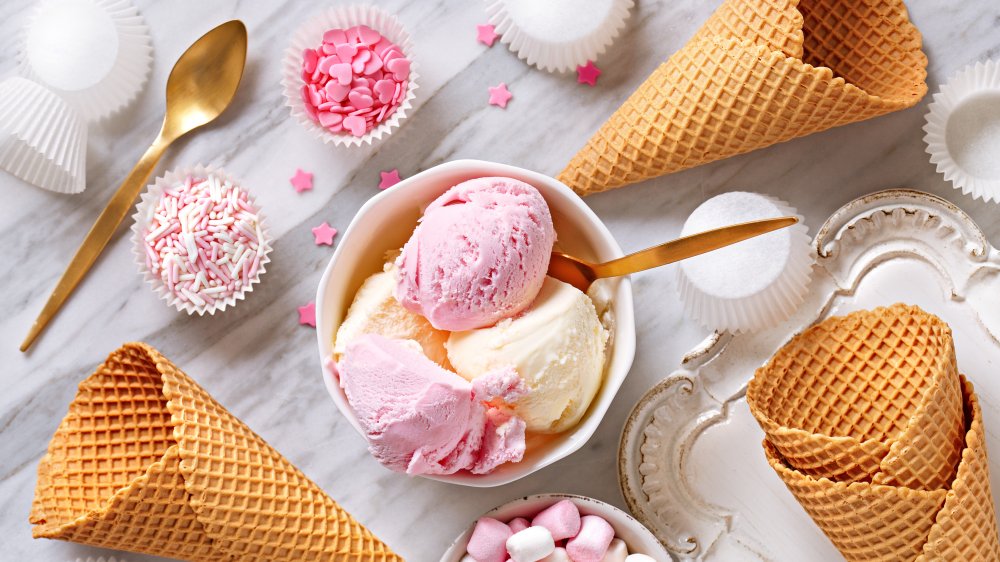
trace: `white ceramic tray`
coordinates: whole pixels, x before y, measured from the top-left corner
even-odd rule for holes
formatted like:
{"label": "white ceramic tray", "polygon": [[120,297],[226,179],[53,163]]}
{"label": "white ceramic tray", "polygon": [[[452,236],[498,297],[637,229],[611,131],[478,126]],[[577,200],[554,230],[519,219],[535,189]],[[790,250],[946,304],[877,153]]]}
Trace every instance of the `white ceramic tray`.
{"label": "white ceramic tray", "polygon": [[889,190],[858,199],[835,212],[820,229],[814,242],[818,260],[809,296],[794,318],[771,330],[744,335],[714,334],[684,357],[681,367],[645,394],[628,418],[620,444],[619,479],[629,509],[681,560],[729,561],[756,560],[783,562],[842,560],[841,556],[809,518],[765,461],[761,443],[764,435],[746,407],[745,388],[753,373],[785,342],[806,327],[829,316],[901,302],[918,305],[948,321],[954,333],[960,370],[973,381],[983,404],[995,503],[1000,496],[1000,373],[1000,289],[1000,255],[971,218],[953,204],[932,195],[908,190]]}

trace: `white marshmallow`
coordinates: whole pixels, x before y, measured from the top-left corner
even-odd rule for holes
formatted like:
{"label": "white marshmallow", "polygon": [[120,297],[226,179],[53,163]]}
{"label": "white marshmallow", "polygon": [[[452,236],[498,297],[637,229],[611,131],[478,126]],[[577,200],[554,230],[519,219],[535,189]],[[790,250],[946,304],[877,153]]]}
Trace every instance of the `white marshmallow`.
{"label": "white marshmallow", "polygon": [[465,556],[464,555],[460,561],[461,562],[477,562],[471,555],[467,554]]}
{"label": "white marshmallow", "polygon": [[603,562],[626,562],[628,556],[628,552],[626,544],[621,539],[615,538],[610,544],[602,561]]}
{"label": "white marshmallow", "polygon": [[556,547],[552,553],[539,562],[572,562],[567,553],[565,549],[561,547]]}
{"label": "white marshmallow", "polygon": [[654,558],[644,554],[640,554],[632,554],[628,556],[625,560],[625,562],[657,562]]}
{"label": "white marshmallow", "polygon": [[551,532],[540,526],[533,526],[512,535],[506,542],[506,547],[512,562],[536,562],[553,553],[555,545]]}

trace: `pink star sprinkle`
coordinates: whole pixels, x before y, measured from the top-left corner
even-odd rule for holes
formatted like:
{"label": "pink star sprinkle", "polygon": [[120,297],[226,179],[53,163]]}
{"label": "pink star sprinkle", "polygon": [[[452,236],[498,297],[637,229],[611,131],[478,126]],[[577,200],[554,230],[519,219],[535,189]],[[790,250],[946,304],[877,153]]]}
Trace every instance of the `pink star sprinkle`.
{"label": "pink star sprinkle", "polygon": [[299,318],[298,321],[300,325],[308,325],[314,327],[316,326],[315,313],[315,302],[311,302],[306,305],[297,308]]}
{"label": "pink star sprinkle", "polygon": [[289,181],[297,193],[301,193],[313,189],[313,174],[304,171],[300,169],[297,169],[295,174]]}
{"label": "pink star sprinkle", "polygon": [[313,228],[311,230],[314,236],[315,245],[332,245],[334,237],[337,235],[338,231],[330,226],[325,220],[321,225]]}
{"label": "pink star sprinkle", "polygon": [[585,83],[591,86],[595,86],[598,78],[602,72],[592,61],[588,60],[585,66],[577,66],[578,82],[582,84]]}
{"label": "pink star sprinkle", "polygon": [[401,181],[401,178],[397,169],[391,169],[393,170],[380,172],[380,181],[378,187],[383,190],[393,186]]}
{"label": "pink star sprinkle", "polygon": [[499,36],[495,31],[495,26],[491,24],[485,24],[481,25],[477,25],[477,40],[490,48]]}
{"label": "pink star sprinkle", "polygon": [[509,91],[505,83],[501,82],[498,86],[489,88],[489,104],[498,106],[502,108],[505,108],[508,102],[513,96]]}

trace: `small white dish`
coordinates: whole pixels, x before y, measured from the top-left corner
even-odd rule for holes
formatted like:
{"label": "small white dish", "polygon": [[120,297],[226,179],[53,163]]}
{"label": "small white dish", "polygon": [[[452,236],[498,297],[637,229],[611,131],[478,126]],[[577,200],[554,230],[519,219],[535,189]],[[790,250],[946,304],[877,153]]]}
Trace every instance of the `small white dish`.
{"label": "small white dish", "polygon": [[[631,554],[640,553],[651,557],[659,562],[669,562],[671,558],[663,546],[648,529],[626,512],[602,501],[582,496],[565,494],[540,494],[517,499],[493,509],[481,516],[505,521],[518,517],[532,518],[547,507],[562,500],[567,499],[576,505],[582,515],[597,515],[608,521],[615,530],[616,537],[624,541]],[[456,539],[445,553],[440,562],[459,562],[466,553],[466,548],[475,526],[475,521]]]}
{"label": "small white dish", "polygon": [[991,60],[967,66],[951,77],[934,96],[927,112],[924,138],[931,161],[939,172],[958,189],[974,198],[1000,203],[1000,158],[996,157],[1000,149],[1000,62]]}
{"label": "small white dish", "polygon": [[[342,236],[320,282],[315,300],[318,344],[323,380],[336,406],[363,437],[363,432],[335,376],[327,366],[336,332],[358,288],[369,275],[382,270],[386,252],[399,249],[410,236],[424,207],[452,186],[476,177],[505,176],[525,181],[538,189],[551,208],[559,249],[589,260],[604,261],[623,256],[622,250],[606,227],[583,200],[562,183],[548,176],[511,166],[475,160],[459,160],[437,166],[406,179],[373,197],[360,209]],[[601,292],[607,296],[609,312],[613,320],[602,386],[584,417],[574,428],[558,435],[529,435],[524,459],[518,463],[506,463],[487,475],[474,475],[465,471],[450,475],[424,475],[435,480],[476,487],[491,487],[513,482],[563,458],[581,448],[595,432],[630,369],[635,354],[635,323],[630,279],[622,277],[602,281]]]}

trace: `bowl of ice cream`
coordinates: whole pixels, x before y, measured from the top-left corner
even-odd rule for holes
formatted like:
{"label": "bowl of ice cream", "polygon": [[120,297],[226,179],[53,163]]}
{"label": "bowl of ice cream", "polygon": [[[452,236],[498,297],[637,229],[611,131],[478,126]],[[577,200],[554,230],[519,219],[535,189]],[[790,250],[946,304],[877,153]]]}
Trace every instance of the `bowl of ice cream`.
{"label": "bowl of ice cream", "polygon": [[554,562],[571,562],[595,560],[613,562],[666,562],[672,559],[662,545],[649,530],[627,513],[607,503],[583,496],[564,494],[540,494],[517,499],[488,511],[472,523],[452,544],[442,557],[440,562],[456,562],[498,560],[507,560],[516,556],[520,559],[536,559],[538,555]]}
{"label": "bowl of ice cream", "polygon": [[465,159],[440,165],[405,180],[373,197],[360,209],[345,232],[321,280],[316,299],[318,344],[324,383],[338,409],[367,440],[373,456],[390,469],[468,486],[496,486],[517,480],[578,450],[594,433],[630,369],[636,346],[631,286],[628,278],[600,280],[586,294],[544,275],[552,248],[598,262],[624,255],[605,225],[576,194],[553,178],[511,166]]}

